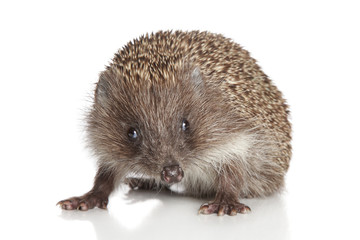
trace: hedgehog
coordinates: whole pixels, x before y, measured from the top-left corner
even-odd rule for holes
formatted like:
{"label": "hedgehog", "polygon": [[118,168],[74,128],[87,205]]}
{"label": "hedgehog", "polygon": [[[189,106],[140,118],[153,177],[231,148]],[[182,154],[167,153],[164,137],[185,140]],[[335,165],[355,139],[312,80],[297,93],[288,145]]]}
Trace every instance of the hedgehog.
{"label": "hedgehog", "polygon": [[156,33],[146,34],[130,42],[117,52],[104,71],[100,73],[91,108],[87,114],[86,127],[88,145],[98,159],[98,168],[92,189],[84,195],[63,200],[58,203],[63,210],[88,210],[96,207],[106,209],[109,196],[119,183],[127,184],[133,189],[159,190],[163,189],[200,198],[206,197],[213,200],[201,205],[197,213],[202,214],[232,215],[251,212],[249,207],[239,201],[244,198],[265,197],[280,191],[284,188],[284,178],[289,166],[291,155],[291,128],[288,106],[281,93],[246,50],[238,44],[220,34],[196,31],[161,31]]}

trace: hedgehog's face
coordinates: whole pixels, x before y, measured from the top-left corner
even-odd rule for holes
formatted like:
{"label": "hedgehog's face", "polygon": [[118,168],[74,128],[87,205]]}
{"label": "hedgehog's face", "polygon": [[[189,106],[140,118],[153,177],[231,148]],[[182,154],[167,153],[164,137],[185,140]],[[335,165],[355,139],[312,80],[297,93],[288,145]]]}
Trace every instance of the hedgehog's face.
{"label": "hedgehog's face", "polygon": [[91,144],[100,157],[103,164],[111,164],[111,166],[118,166],[126,171],[158,179],[160,178],[167,183],[177,182],[181,180],[187,168],[193,164],[199,151],[203,151],[205,147],[211,146],[211,142],[215,142],[216,137],[227,131],[227,127],[224,113],[228,112],[225,106],[221,104],[221,96],[215,91],[210,91],[201,76],[200,71],[196,68],[186,68],[176,74],[167,74],[168,79],[158,79],[154,81],[143,80],[138,74],[130,79],[110,73],[103,73],[96,89],[94,108],[90,115],[88,130]]}

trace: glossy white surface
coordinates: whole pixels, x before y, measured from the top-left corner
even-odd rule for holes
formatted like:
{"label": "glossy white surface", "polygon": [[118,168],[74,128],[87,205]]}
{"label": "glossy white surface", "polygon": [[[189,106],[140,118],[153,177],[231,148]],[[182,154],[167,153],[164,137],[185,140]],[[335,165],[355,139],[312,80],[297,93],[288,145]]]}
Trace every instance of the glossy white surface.
{"label": "glossy white surface", "polygon": [[[359,27],[360,17],[356,1],[302,1],[295,4],[288,1],[229,1],[213,2],[183,1],[176,3],[147,1],[132,3],[108,2],[42,1],[0,2],[0,115],[0,206],[0,239],[243,239],[360,239],[359,225],[360,115]],[[123,185],[111,197],[108,211],[96,209],[86,212],[66,212],[54,206],[59,200],[86,192],[91,188],[95,170],[95,160],[85,148],[82,118],[99,73],[117,50],[134,37],[161,29],[199,29],[222,33],[243,45],[254,57],[287,98],[291,108],[294,131],[294,150],[285,193],[264,199],[243,199],[252,209],[252,214],[220,217],[198,215],[197,210],[205,200],[165,193],[128,191]]]}

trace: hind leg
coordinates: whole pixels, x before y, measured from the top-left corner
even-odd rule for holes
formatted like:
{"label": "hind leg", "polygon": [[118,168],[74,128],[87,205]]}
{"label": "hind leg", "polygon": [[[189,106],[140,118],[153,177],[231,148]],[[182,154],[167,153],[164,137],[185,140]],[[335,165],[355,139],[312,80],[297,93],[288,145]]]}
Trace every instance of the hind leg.
{"label": "hind leg", "polygon": [[155,179],[150,179],[132,178],[127,178],[125,181],[125,183],[129,185],[129,187],[133,190],[159,190],[165,187],[163,184],[159,183],[156,182]]}

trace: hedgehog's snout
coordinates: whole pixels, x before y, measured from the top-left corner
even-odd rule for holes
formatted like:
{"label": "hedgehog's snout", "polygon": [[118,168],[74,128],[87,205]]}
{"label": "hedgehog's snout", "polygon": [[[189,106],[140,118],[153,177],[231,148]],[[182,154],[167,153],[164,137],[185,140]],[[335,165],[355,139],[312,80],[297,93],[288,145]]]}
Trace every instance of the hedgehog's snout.
{"label": "hedgehog's snout", "polygon": [[169,184],[176,183],[180,182],[182,179],[184,175],[184,173],[182,169],[179,165],[172,165],[170,166],[165,166],[161,172],[161,179],[167,183]]}

